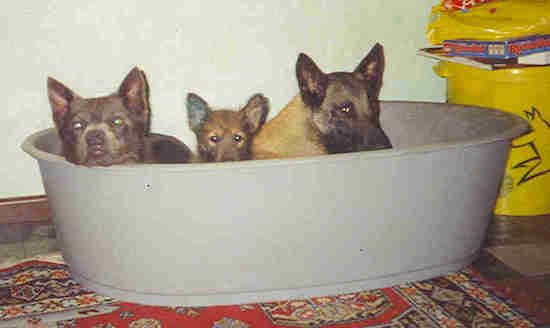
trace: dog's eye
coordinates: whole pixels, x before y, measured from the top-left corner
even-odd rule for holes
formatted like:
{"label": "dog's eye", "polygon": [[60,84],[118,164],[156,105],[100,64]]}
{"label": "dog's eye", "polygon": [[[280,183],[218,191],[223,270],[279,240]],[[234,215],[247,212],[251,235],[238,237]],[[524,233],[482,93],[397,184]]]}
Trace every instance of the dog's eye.
{"label": "dog's eye", "polygon": [[339,111],[345,114],[350,114],[352,111],[352,105],[350,104],[344,104],[340,106],[339,107]]}
{"label": "dog's eye", "polygon": [[236,134],[233,136],[233,140],[238,143],[242,141],[243,139],[244,138],[240,135]]}
{"label": "dog's eye", "polygon": [[76,121],[72,123],[72,128],[76,130],[82,129],[84,127],[84,123],[79,121]]}
{"label": "dog's eye", "polygon": [[120,118],[117,118],[112,120],[112,124],[116,126],[122,126],[124,124],[124,120]]}
{"label": "dog's eye", "polygon": [[213,136],[210,136],[209,140],[214,143],[216,143],[220,140],[219,139],[216,135],[211,135]]}

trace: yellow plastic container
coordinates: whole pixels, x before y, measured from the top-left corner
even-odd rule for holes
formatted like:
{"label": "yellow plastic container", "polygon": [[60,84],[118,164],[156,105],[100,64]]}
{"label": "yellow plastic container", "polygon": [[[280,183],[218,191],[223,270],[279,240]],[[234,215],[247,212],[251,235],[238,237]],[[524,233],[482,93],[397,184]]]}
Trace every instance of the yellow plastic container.
{"label": "yellow plastic container", "polygon": [[441,5],[433,6],[426,32],[429,40],[434,45],[441,44],[445,40],[461,39],[492,40],[500,40],[537,34],[550,34],[550,22],[548,18],[550,14],[550,0],[508,0],[506,1],[493,1],[483,4],[476,5],[464,11],[458,10],[449,10]]}
{"label": "yellow plastic container", "polygon": [[490,71],[454,63],[441,61],[434,69],[436,73],[447,80],[447,101],[450,103],[472,105],[498,109],[516,114],[529,121],[533,132],[513,140],[498,200],[494,211],[496,215],[525,216],[550,214],[550,66],[504,69]]}

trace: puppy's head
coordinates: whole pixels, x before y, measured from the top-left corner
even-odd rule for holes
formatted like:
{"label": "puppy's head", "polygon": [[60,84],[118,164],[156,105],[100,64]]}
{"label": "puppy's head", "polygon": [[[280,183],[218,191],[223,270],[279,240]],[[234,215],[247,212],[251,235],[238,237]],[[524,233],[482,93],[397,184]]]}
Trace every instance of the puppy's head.
{"label": "puppy's head", "polygon": [[269,108],[269,103],[267,98],[260,94],[256,94],[251,97],[246,105],[240,111],[228,110],[212,110],[206,102],[196,94],[190,93],[187,98],[187,110],[190,127],[197,137],[198,153],[201,161],[206,162],[217,162],[247,160],[251,158],[250,147],[252,138],[264,123],[266,119]]}
{"label": "puppy's head", "polygon": [[63,154],[67,160],[75,164],[90,166],[106,166],[117,164],[141,162],[143,158],[143,140],[149,121],[149,108],[147,96],[147,87],[144,74],[138,68],[134,68],[126,77],[116,93],[105,97],[95,98],[83,98],[61,83],[50,77],[47,82],[49,101],[52,109],[54,121],[63,145]]}
{"label": "puppy's head", "polygon": [[391,148],[391,144],[388,138],[380,126],[379,117],[380,109],[378,97],[382,83],[382,77],[384,69],[384,58],[383,49],[380,44],[376,44],[353,72],[338,72],[326,74],[321,71],[313,61],[306,54],[300,54],[296,66],[296,72],[302,99],[305,104],[312,112],[312,121],[329,153],[336,153]]}

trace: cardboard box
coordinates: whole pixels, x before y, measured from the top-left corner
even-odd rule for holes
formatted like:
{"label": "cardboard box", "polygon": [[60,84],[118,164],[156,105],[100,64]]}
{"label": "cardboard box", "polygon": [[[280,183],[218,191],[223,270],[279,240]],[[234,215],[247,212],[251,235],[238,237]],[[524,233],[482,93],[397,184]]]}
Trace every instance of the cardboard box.
{"label": "cardboard box", "polygon": [[495,58],[502,59],[515,58],[541,52],[550,51],[550,35],[534,35],[528,37],[516,38],[500,41],[457,40],[447,40],[443,42],[443,51],[445,55],[454,56],[460,56],[486,58]]}

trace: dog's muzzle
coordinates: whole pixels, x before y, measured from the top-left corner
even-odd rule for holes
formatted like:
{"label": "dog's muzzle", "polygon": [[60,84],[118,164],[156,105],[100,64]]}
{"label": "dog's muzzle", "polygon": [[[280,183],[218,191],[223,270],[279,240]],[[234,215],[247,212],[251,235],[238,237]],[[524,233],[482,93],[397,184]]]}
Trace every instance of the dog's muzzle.
{"label": "dog's muzzle", "polygon": [[377,127],[370,130],[367,136],[363,138],[363,142],[362,146],[360,150],[375,150],[388,149],[392,148],[392,144],[390,140],[386,134],[382,129]]}
{"label": "dog's muzzle", "polygon": [[94,157],[100,157],[104,155],[106,151],[105,146],[105,142],[106,134],[101,130],[92,130],[87,133],[85,139],[88,146],[88,154]]}

